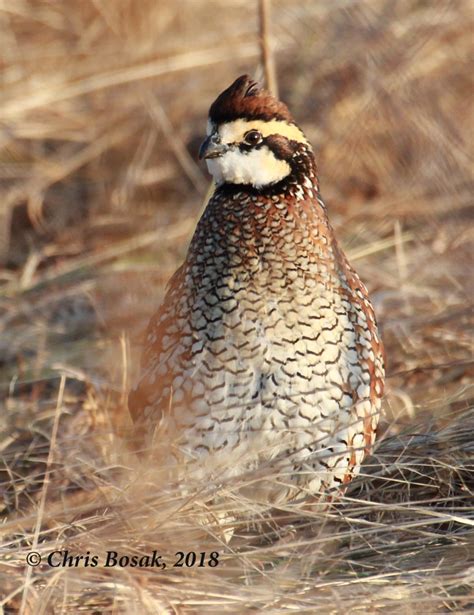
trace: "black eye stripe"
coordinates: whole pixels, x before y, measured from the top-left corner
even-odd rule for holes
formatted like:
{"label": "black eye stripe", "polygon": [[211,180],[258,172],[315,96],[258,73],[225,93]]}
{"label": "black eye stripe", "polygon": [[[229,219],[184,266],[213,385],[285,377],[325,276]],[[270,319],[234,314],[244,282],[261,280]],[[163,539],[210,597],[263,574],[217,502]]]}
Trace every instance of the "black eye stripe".
{"label": "black eye stripe", "polygon": [[239,143],[237,142],[232,145],[239,147],[238,150],[244,154],[249,154],[252,150],[261,150],[264,146],[268,148],[275,158],[279,160],[284,160],[288,161],[294,153],[295,149],[298,145],[298,142],[290,139],[282,135],[277,134],[274,134],[263,137],[260,142],[254,145],[248,143],[244,140]]}
{"label": "black eye stripe", "polygon": [[248,153],[254,150],[260,150],[265,144],[266,146],[265,141],[261,141],[261,142],[255,145],[251,145],[244,142],[243,142],[236,144],[239,150],[244,153]]}

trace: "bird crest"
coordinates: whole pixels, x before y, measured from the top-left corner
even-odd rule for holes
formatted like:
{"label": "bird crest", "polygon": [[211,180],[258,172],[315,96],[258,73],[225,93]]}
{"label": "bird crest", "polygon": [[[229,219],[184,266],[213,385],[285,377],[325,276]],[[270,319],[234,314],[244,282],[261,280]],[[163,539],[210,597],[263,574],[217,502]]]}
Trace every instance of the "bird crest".
{"label": "bird crest", "polygon": [[219,95],[210,108],[209,117],[211,121],[217,124],[233,121],[237,119],[258,120],[268,121],[272,119],[295,123],[287,106],[276,98],[248,75],[242,75],[237,79],[225,90]]}

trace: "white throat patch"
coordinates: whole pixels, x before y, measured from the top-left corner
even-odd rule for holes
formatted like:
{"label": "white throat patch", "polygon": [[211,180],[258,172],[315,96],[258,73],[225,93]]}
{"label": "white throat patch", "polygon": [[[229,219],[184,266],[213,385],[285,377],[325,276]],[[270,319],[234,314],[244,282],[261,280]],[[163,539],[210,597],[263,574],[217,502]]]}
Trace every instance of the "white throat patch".
{"label": "white throat patch", "polygon": [[214,158],[206,160],[208,169],[217,184],[227,183],[240,184],[250,184],[257,188],[276,183],[290,174],[291,170],[290,166],[286,161],[277,159],[271,150],[266,146],[261,147],[244,153],[237,148],[231,149],[219,158]]}

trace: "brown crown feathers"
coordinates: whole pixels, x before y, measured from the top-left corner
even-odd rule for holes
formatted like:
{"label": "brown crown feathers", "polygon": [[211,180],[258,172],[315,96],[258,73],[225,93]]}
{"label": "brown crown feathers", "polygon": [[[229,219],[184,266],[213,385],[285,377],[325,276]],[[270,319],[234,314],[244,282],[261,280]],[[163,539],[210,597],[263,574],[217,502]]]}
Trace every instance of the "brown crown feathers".
{"label": "brown crown feathers", "polygon": [[248,118],[267,121],[272,120],[282,120],[294,125],[294,121],[287,106],[262,87],[248,75],[242,75],[237,79],[225,90],[221,93],[210,107],[209,116],[210,120],[216,124],[228,122],[241,118]]}

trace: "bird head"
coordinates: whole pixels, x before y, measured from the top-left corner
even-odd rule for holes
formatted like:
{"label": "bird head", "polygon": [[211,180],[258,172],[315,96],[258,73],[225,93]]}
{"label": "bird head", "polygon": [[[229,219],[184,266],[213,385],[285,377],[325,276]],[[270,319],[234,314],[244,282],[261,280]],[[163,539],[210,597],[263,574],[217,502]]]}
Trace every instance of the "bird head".
{"label": "bird head", "polygon": [[200,148],[199,157],[206,160],[209,171],[217,184],[247,184],[259,189],[279,182],[291,175],[299,159],[302,145],[311,154],[311,147],[304,134],[294,121],[286,105],[273,96],[247,75],[243,75],[222,92],[210,107],[207,132],[207,136]]}

